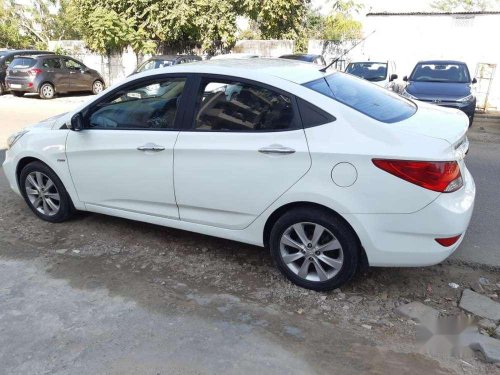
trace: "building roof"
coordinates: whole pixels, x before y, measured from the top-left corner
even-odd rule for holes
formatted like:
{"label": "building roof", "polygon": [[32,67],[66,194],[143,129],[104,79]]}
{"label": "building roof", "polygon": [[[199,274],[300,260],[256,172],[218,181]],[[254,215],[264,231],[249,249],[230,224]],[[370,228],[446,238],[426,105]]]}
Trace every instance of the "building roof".
{"label": "building roof", "polygon": [[473,16],[476,15],[500,15],[500,11],[473,11],[471,12],[370,12],[365,16],[440,16],[447,15],[458,16],[462,15],[466,16],[469,15]]}

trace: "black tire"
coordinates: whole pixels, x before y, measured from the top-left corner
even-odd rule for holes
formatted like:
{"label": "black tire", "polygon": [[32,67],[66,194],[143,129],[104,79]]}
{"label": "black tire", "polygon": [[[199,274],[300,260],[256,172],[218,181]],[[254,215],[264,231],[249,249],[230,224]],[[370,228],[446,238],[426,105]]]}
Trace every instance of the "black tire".
{"label": "black tire", "polygon": [[[43,220],[55,223],[62,222],[70,218],[74,212],[74,208],[70,198],[63,184],[54,171],[45,164],[38,161],[30,163],[23,168],[20,174],[19,181],[19,186],[23,197],[30,208],[37,216]],[[45,214],[39,211],[29,199],[26,187],[27,182],[26,181],[29,175],[35,172],[40,172],[52,181],[56,190],[51,190],[51,192],[56,192],[59,196],[59,209],[56,214],[51,215]]]}
{"label": "black tire", "polygon": [[[304,207],[295,209],[285,213],[277,220],[272,229],[270,235],[269,244],[272,258],[278,269],[291,281],[295,284],[301,287],[318,291],[328,291],[340,287],[351,279],[356,272],[361,252],[361,246],[357,237],[353,230],[340,218],[324,209],[313,207]],[[343,258],[343,263],[335,275],[334,269],[329,269],[334,276],[325,281],[319,281],[308,280],[299,276],[288,267],[282,258],[280,245],[283,234],[293,225],[299,223],[307,223],[318,224],[328,230],[339,242],[342,248]],[[313,269],[317,269],[313,264]]]}
{"label": "black tire", "polygon": [[4,95],[6,93],[6,89],[4,84],[0,82],[0,96]]}
{"label": "black tire", "polygon": [[[97,95],[105,89],[105,87],[104,82],[100,80],[95,80],[92,86],[92,93],[95,95]],[[101,86],[98,85],[100,84]]]}
{"label": "black tire", "polygon": [[39,94],[40,98],[47,100],[53,99],[54,98],[56,93],[55,88],[52,84],[48,83],[44,83],[40,86],[39,90]]}
{"label": "black tire", "polygon": [[17,97],[21,97],[24,96],[25,92],[17,91],[12,91],[12,94]]}

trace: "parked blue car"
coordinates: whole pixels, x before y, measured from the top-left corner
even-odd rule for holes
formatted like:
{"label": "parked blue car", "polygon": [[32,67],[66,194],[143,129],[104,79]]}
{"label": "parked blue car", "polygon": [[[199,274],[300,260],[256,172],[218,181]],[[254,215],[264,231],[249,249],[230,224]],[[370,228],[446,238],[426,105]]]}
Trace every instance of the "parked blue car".
{"label": "parked blue car", "polygon": [[435,104],[446,107],[461,109],[469,117],[469,127],[473,121],[476,103],[476,98],[471,90],[472,85],[477,82],[475,78],[471,79],[467,66],[464,62],[448,60],[433,60],[431,61],[422,61],[418,62],[409,77],[405,76],[403,80],[408,82],[407,87],[403,90],[402,95],[410,99],[414,99]]}

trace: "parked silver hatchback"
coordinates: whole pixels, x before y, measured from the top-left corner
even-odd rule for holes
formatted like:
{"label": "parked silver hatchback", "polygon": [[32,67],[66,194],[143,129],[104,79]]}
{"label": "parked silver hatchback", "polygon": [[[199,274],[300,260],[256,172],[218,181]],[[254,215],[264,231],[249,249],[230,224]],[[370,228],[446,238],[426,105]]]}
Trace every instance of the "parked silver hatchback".
{"label": "parked silver hatchback", "polygon": [[100,74],[96,71],[87,67],[82,63],[70,57],[61,55],[34,55],[30,56],[17,56],[7,68],[6,84],[14,96],[22,96],[26,93],[38,93],[42,99],[52,99],[58,93],[90,91],[95,94],[100,93],[105,87],[104,80]]}

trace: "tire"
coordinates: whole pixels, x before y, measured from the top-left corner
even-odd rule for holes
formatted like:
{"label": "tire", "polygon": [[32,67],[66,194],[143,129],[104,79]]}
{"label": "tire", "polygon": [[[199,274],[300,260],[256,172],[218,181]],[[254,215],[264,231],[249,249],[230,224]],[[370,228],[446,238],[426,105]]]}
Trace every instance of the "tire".
{"label": "tire", "polygon": [[[355,274],[361,254],[361,246],[355,233],[343,220],[326,210],[310,207],[312,208],[298,208],[287,212],[278,219],[271,230],[269,242],[271,255],[276,266],[290,281],[301,287],[318,291],[328,291],[339,287],[349,281]],[[301,241],[298,233],[301,227],[307,241]],[[315,242],[314,236],[316,228],[321,235]],[[298,246],[289,246],[288,239],[293,239],[293,244]]]}
{"label": "tire", "polygon": [[[30,163],[23,168],[20,174],[19,182],[19,186],[23,197],[30,208],[37,216],[43,220],[55,223],[64,221],[70,218],[74,211],[73,205],[69,196],[63,184],[54,171],[42,162],[36,161]],[[43,193],[43,197],[39,196]],[[49,181],[53,182],[50,185]]]}
{"label": "tire", "polygon": [[0,96],[4,95],[6,93],[6,89],[4,84],[0,82]]}
{"label": "tire", "polygon": [[40,98],[47,100],[52,99],[55,97],[55,89],[53,85],[49,83],[45,83],[40,86],[39,93]]}
{"label": "tire", "polygon": [[16,91],[12,91],[12,94],[17,97],[21,97],[24,96],[25,93],[24,92]]}
{"label": "tire", "polygon": [[95,95],[97,95],[104,90],[104,84],[101,80],[97,80],[93,83],[92,88],[92,93]]}

